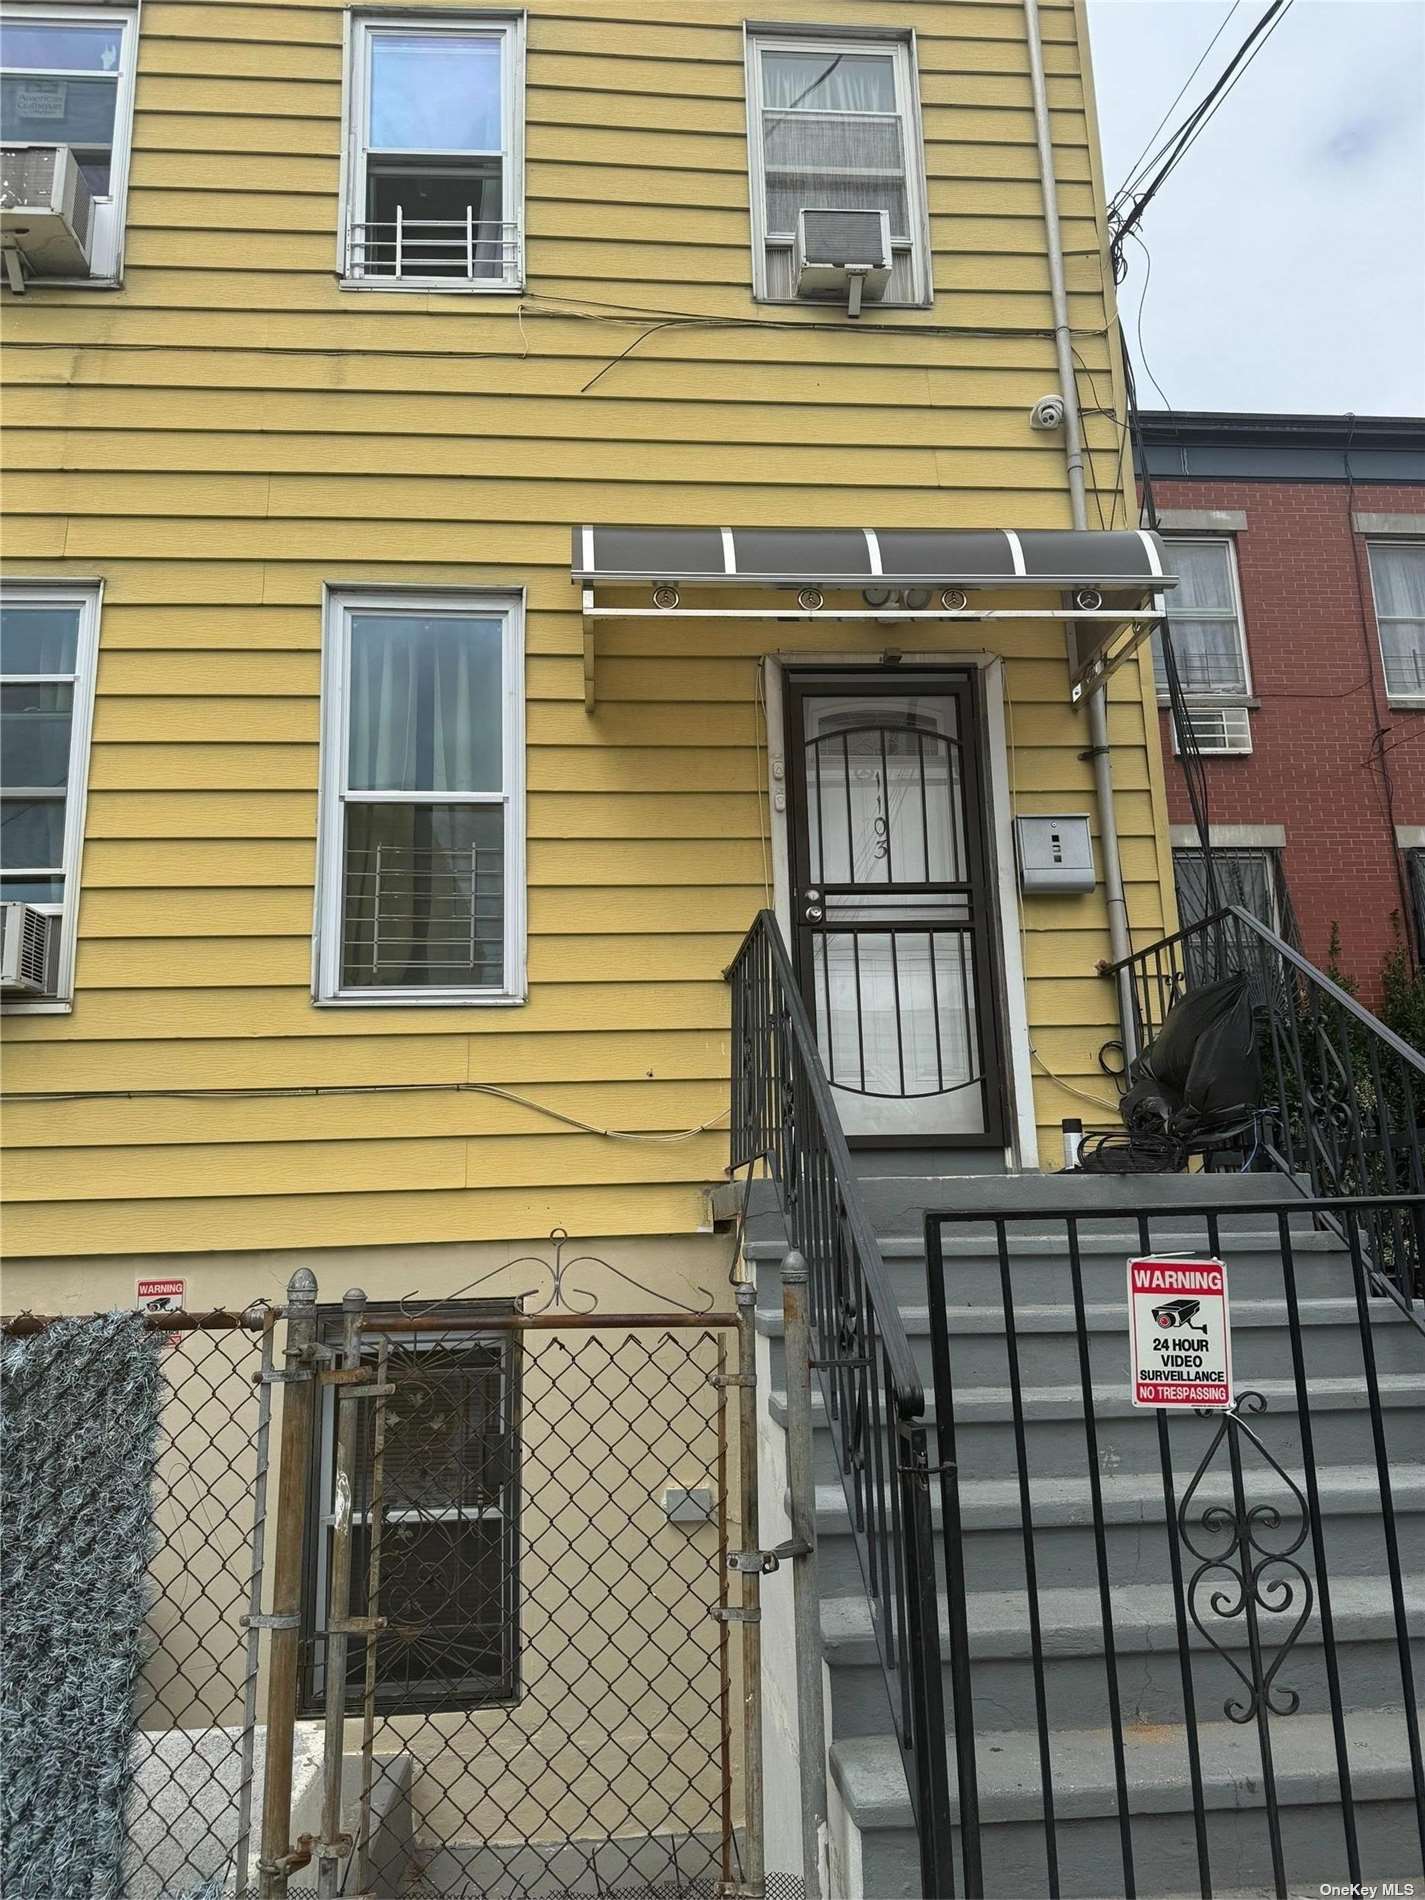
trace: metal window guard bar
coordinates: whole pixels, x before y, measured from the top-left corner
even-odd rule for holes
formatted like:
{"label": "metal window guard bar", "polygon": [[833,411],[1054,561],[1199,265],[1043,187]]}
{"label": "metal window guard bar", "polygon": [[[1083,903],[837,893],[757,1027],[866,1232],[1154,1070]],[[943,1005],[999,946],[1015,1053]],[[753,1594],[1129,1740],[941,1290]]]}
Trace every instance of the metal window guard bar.
{"label": "metal window guard bar", "polygon": [[470,205],[463,219],[428,219],[407,217],[399,206],[394,220],[352,221],[347,232],[347,275],[354,279],[423,279],[519,282],[522,261],[522,240],[519,221],[477,219]]}

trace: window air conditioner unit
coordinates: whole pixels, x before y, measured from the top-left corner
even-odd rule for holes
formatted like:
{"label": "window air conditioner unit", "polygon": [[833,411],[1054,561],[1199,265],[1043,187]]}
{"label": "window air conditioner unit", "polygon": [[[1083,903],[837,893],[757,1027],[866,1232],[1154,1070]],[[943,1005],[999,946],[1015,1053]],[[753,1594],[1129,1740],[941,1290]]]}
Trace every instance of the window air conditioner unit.
{"label": "window air conditioner unit", "polygon": [[[1199,704],[1187,707],[1188,722],[1196,740],[1199,752],[1204,755],[1247,755],[1253,751],[1249,709],[1239,706],[1219,706]],[[1172,721],[1174,754],[1181,752],[1176,721]]]}
{"label": "window air conditioner unit", "polygon": [[70,146],[29,144],[0,146],[0,223],[10,288],[22,292],[26,278],[68,278],[89,276],[93,215],[93,196]]}
{"label": "window air conditioner unit", "polygon": [[862,301],[883,298],[891,276],[892,258],[889,213],[884,210],[859,210],[802,208],[798,214],[794,253],[794,275],[798,298],[845,297],[850,315],[857,315]]}
{"label": "window air conditioner unit", "polygon": [[20,902],[0,903],[0,992],[9,995],[42,995],[46,993],[51,928],[54,920],[51,915]]}

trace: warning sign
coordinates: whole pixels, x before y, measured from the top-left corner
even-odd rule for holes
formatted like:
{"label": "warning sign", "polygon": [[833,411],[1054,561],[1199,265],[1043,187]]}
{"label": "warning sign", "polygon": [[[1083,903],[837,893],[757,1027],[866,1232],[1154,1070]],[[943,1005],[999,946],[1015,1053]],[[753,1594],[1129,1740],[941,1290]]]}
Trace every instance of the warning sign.
{"label": "warning sign", "polygon": [[1132,1403],[1143,1407],[1228,1408],[1231,1404],[1230,1332],[1225,1264],[1217,1259],[1139,1258],[1128,1261]]}
{"label": "warning sign", "polygon": [[139,1278],[136,1282],[136,1304],[142,1310],[157,1314],[162,1314],[183,1310],[186,1304],[186,1280],[179,1278],[164,1279],[152,1278]]}

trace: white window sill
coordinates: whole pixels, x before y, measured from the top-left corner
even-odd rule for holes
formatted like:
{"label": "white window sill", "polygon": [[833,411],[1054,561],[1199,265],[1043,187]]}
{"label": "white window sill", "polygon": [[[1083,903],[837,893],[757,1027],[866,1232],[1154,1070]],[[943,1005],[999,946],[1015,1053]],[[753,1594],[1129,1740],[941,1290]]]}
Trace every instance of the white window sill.
{"label": "white window sill", "polygon": [[386,279],[342,276],[338,280],[338,289],[345,291],[435,294],[490,296],[522,294],[525,288],[523,280],[516,282],[438,278],[424,279],[408,277]]}
{"label": "white window sill", "polygon": [[[1190,711],[1195,708],[1213,709],[1217,708],[1259,710],[1263,703],[1260,698],[1238,692],[1220,693],[1185,691],[1184,698]],[[1156,697],[1160,711],[1171,712],[1171,699],[1167,694],[1159,692]],[[1425,707],[1425,700],[1420,700],[1419,704]]]}
{"label": "white window sill", "polygon": [[29,1002],[23,1001],[10,1001],[0,1004],[0,1015],[59,1015],[73,1013],[73,999],[49,999]]}
{"label": "white window sill", "polygon": [[1425,710],[1425,695],[1402,696],[1387,694],[1387,703],[1390,708],[1401,710]]}
{"label": "white window sill", "polygon": [[320,1008],[360,1008],[383,1007],[505,1008],[523,1006],[528,1000],[526,995],[483,991],[422,993],[413,989],[389,989],[385,990],[340,992],[331,996],[313,996],[313,1004]]}

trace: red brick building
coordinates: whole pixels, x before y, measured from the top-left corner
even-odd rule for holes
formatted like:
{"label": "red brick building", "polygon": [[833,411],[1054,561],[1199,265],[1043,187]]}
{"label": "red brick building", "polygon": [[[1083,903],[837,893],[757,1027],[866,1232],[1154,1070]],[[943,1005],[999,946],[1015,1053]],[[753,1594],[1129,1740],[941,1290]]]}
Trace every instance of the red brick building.
{"label": "red brick building", "polygon": [[[1326,964],[1333,925],[1340,931],[1340,961],[1368,1003],[1377,997],[1381,962],[1402,929],[1413,956],[1425,954],[1425,419],[1153,413],[1145,415],[1140,490],[1174,549],[1182,583],[1170,600],[1174,649],[1204,762],[1211,838],[1225,894],[1296,937],[1314,963]],[[1176,766],[1161,655],[1158,662],[1180,908],[1186,921],[1203,907],[1202,871],[1183,772]]]}

